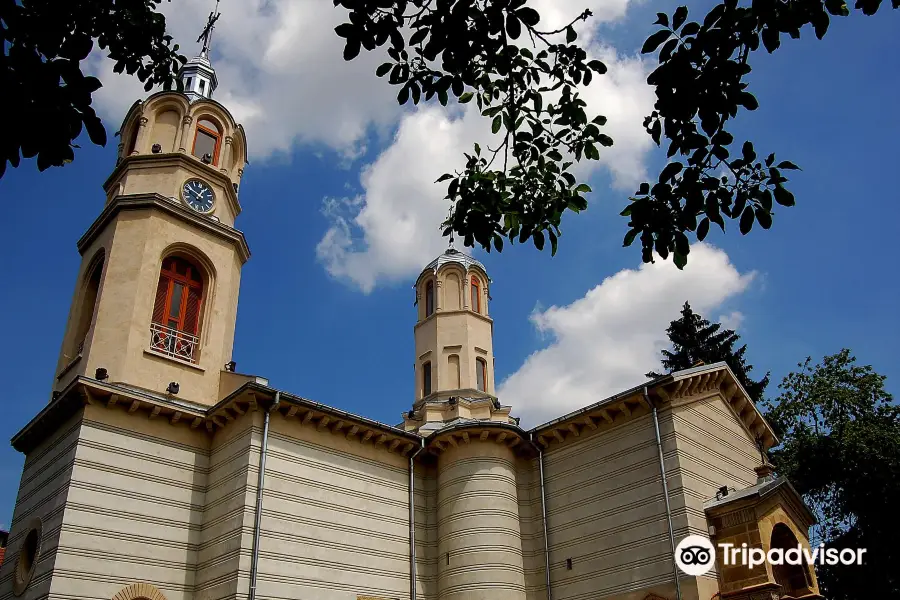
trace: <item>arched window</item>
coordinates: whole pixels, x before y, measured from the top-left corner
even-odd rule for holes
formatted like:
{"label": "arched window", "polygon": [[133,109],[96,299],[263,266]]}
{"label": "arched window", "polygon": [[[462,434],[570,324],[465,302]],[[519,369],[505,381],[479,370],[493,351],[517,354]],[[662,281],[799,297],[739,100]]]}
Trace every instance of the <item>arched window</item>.
{"label": "arched window", "polygon": [[476,382],[478,391],[486,392],[486,383],[487,379],[486,362],[480,358],[476,358]]}
{"label": "arched window", "polygon": [[93,321],[94,312],[99,290],[104,262],[104,255],[102,251],[98,256],[94,258],[87,270],[79,308],[79,312],[75,326],[76,327],[72,341],[73,346],[71,354],[73,358],[82,352],[84,343]]}
{"label": "arched window", "polygon": [[[772,570],[776,582],[782,586],[782,593],[789,596],[798,597],[804,596],[813,592],[812,583],[807,564],[803,560],[804,564],[789,564],[773,565]],[[784,523],[777,523],[773,529],[770,547],[787,550],[792,548],[796,549],[798,545],[798,540],[792,531]]]}
{"label": "arched window", "polygon": [[129,136],[129,140],[125,155],[128,156],[132,154],[136,149],[136,144],[139,131],[139,126],[137,121],[135,121],[132,126],[132,128]]}
{"label": "arched window", "polygon": [[472,275],[471,280],[471,307],[474,312],[481,313],[480,300],[480,283],[478,278]]}
{"label": "arched window", "polygon": [[187,260],[176,256],[164,258],[155,298],[151,327],[151,347],[169,356],[195,362],[198,358],[201,309],[203,298],[203,289],[202,274],[199,268]]}
{"label": "arched window", "polygon": [[432,371],[430,362],[425,362],[422,366],[423,383],[422,392],[422,396],[425,397],[432,393]]}
{"label": "arched window", "polygon": [[434,311],[434,281],[428,281],[426,285],[425,292],[425,318],[429,317]]}
{"label": "arched window", "polygon": [[210,120],[202,118],[198,122],[192,152],[192,154],[202,160],[204,156],[209,155],[209,162],[214,165],[218,165],[218,158],[221,136],[218,126]]}

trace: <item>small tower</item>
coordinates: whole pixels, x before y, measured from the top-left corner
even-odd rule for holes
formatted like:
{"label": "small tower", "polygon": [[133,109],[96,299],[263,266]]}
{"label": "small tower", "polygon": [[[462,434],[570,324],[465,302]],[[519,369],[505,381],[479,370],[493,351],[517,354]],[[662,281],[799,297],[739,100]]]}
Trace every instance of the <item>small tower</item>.
{"label": "small tower", "polygon": [[494,362],[492,346],[493,322],[488,313],[490,279],[482,263],[451,247],[426,266],[415,283],[418,318],[415,327],[415,382],[416,396],[413,409],[404,415],[404,427],[425,435],[457,420],[485,420],[515,423],[508,406],[501,406],[495,394]]}
{"label": "small tower", "polygon": [[208,57],[210,35],[217,16],[212,14],[203,35],[204,45],[200,55],[181,70],[185,93],[164,90],[134,104],[123,121],[117,164],[104,185],[107,205],[77,244],[83,258],[54,381],[54,392],[61,392],[79,376],[128,385],[154,394],[171,395],[201,404],[214,404],[221,396],[222,367],[231,361],[241,270],[250,254],[243,234],[233,226],[242,209],[236,192],[248,157],[244,131],[225,107],[210,98],[217,81]]}

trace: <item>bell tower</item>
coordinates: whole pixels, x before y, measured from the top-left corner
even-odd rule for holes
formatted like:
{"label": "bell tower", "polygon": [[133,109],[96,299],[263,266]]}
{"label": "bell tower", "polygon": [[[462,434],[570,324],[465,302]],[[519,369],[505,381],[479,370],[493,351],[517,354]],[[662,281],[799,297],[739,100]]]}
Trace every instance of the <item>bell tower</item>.
{"label": "bell tower", "polygon": [[117,164],[104,185],[106,206],[77,243],[82,261],[52,389],[60,393],[79,376],[123,384],[153,394],[161,394],[202,404],[215,404],[221,396],[220,381],[230,365],[242,265],[250,258],[244,235],[233,225],[242,208],[237,194],[248,152],[244,131],[225,107],[211,98],[218,81],[209,59],[209,41],[217,15],[210,15],[200,55],[187,62],[179,74],[185,92],[163,91],[134,103],[120,126]]}
{"label": "bell tower", "polygon": [[404,415],[404,428],[426,435],[455,420],[485,420],[515,423],[516,419],[510,416],[510,407],[501,405],[495,394],[494,362],[492,346],[493,322],[488,313],[490,279],[483,263],[451,247],[426,266],[415,283],[418,318],[415,327],[415,383],[416,395],[412,410]]}

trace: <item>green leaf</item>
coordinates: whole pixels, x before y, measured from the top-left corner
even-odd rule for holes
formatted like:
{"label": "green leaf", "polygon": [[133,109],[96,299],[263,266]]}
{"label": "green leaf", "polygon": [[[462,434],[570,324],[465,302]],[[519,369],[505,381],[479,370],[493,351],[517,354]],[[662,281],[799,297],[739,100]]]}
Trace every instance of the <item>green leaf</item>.
{"label": "green leaf", "polygon": [[673,256],[673,262],[677,268],[681,270],[686,266],[687,262],[687,256],[681,253],[676,250]]}
{"label": "green leaf", "polygon": [[678,30],[680,26],[684,23],[688,15],[688,8],[685,6],[679,6],[675,11],[673,15],[672,26],[672,30]]}
{"label": "green leaf", "polygon": [[638,234],[640,233],[638,229],[632,229],[627,232],[623,241],[623,247],[627,247],[631,245],[635,239]]}
{"label": "green leaf", "polygon": [[607,67],[602,61],[598,60],[592,60],[587,63],[588,67],[598,74],[603,74],[607,73]]}
{"label": "green leaf", "polygon": [[710,227],[710,222],[709,218],[704,218],[700,223],[697,230],[697,237],[698,241],[703,241],[708,234]]}
{"label": "green leaf", "polygon": [[539,251],[543,250],[544,244],[544,237],[542,231],[535,231],[533,234],[533,241],[535,246]]}
{"label": "green leaf", "polygon": [[577,37],[577,34],[575,30],[572,26],[566,27],[566,39],[567,43],[571,43],[575,41]]}
{"label": "green leaf", "polygon": [[584,183],[582,183],[577,186],[575,190],[576,193],[588,193],[592,192],[592,190],[590,186]]}
{"label": "green leaf", "polygon": [[738,104],[739,104],[752,111],[757,109],[759,106],[758,101],[752,93],[746,92],[741,92],[738,97]]}
{"label": "green leaf", "polygon": [[[614,142],[612,138],[605,134],[599,134],[596,139],[601,145],[605,147],[609,147],[613,146]],[[596,158],[599,159],[599,152]]]}
{"label": "green leaf", "polygon": [[667,164],[666,166],[662,171],[659,177],[659,183],[666,183],[674,178],[683,168],[683,164],[678,161]]}
{"label": "green leaf", "polygon": [[449,174],[444,174],[435,181],[435,183],[439,183],[453,178],[453,175]]}
{"label": "green leaf", "polygon": [[492,133],[494,134],[498,133],[501,127],[502,123],[502,116],[499,114],[495,116],[492,125]]}
{"label": "green leaf", "polygon": [[514,12],[507,13],[506,24],[506,31],[508,36],[513,40],[518,39],[521,34],[521,23]]}
{"label": "green leaf", "polygon": [[779,169],[800,170],[800,168],[795,164],[789,161],[781,161],[777,166],[778,170]]}
{"label": "green leaf", "polygon": [[459,96],[458,101],[460,103],[468,103],[473,98],[474,94],[473,92],[466,92]]}
{"label": "green leaf", "polygon": [[666,13],[660,12],[657,15],[657,20],[653,24],[657,25],[661,25],[664,27],[668,27],[669,23],[668,16]]}
{"label": "green leaf", "polygon": [[343,57],[345,61],[349,61],[353,59],[360,53],[361,47],[360,40],[353,38],[348,38],[345,47],[343,51]]}
{"label": "green leaf", "polygon": [[777,203],[783,206],[789,207],[795,205],[795,200],[793,194],[784,188],[780,186],[776,186],[773,191],[775,199]]}
{"label": "green leaf", "polygon": [[671,36],[672,32],[668,30],[660,30],[648,37],[644,43],[641,49],[642,54],[654,52],[657,48]]}
{"label": "green leaf", "polygon": [[756,220],[757,220],[762,228],[767,230],[771,227],[772,223],[772,217],[771,213],[758,207],[755,211]]}
{"label": "green leaf", "polygon": [[532,8],[528,7],[523,7],[516,11],[516,15],[522,22],[528,26],[536,26],[540,20],[540,16],[538,12]]}
{"label": "green leaf", "polygon": [[739,227],[741,234],[745,235],[750,232],[752,228],[754,220],[754,212],[752,206],[746,206],[743,211],[740,218]]}
{"label": "green leaf", "polygon": [[385,75],[390,71],[393,66],[393,63],[387,62],[381,64],[376,70],[376,76],[381,77]]}

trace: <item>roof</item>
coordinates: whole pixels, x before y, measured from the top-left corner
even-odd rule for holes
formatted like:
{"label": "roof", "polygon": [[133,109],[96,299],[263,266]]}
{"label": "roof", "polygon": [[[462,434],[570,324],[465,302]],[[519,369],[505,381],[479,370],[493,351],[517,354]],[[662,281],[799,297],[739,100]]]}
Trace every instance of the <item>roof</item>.
{"label": "roof", "polygon": [[476,266],[486,273],[486,269],[482,263],[474,258],[453,248],[448,248],[447,250],[428,264],[423,270],[429,270],[436,271],[445,264],[452,263],[460,264],[467,270],[472,266]]}
{"label": "roof", "polygon": [[815,515],[806,504],[802,497],[786,477],[782,476],[772,479],[768,479],[743,489],[731,492],[726,495],[706,501],[703,505],[704,510],[706,511],[732,503],[742,499],[765,498],[783,488],[791,496],[796,500],[801,510],[810,523],[816,523],[817,519]]}

